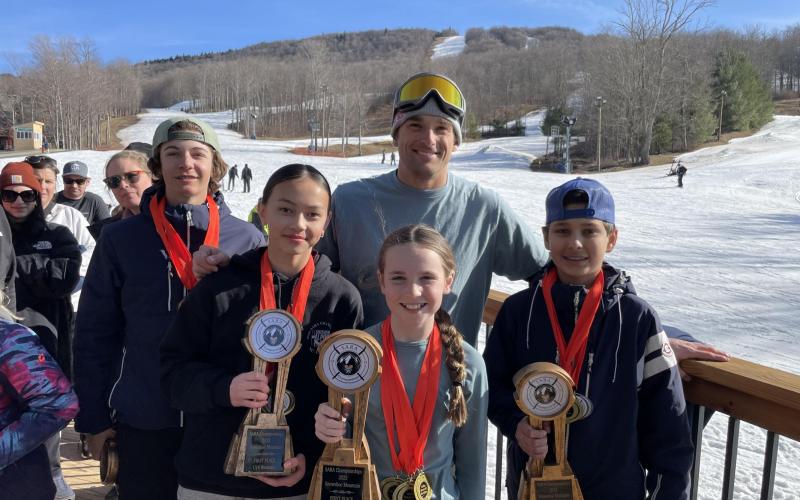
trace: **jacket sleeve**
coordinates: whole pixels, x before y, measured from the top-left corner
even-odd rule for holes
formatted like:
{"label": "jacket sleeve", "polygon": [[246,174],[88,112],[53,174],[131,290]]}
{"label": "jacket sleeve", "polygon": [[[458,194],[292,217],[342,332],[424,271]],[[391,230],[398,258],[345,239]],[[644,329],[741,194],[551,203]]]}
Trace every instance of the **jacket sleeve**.
{"label": "jacket sleeve", "polygon": [[117,256],[112,243],[113,238],[101,238],[89,267],[82,291],[77,317],[74,345],[74,379],[82,410],[76,421],[76,429],[81,432],[96,433],[111,427],[112,423],[108,399],[112,387],[119,374],[120,365],[122,361],[125,318],[121,303],[123,281]]}
{"label": "jacket sleeve", "polygon": [[216,312],[213,294],[209,289],[214,280],[204,280],[190,292],[180,307],[175,318],[162,341],[160,349],[161,365],[161,385],[172,407],[176,409],[192,413],[205,413],[216,407],[230,407],[230,384],[235,375],[227,370],[211,363],[214,354],[210,351],[215,324],[214,319]]}
{"label": "jacket sleeve", "polygon": [[651,497],[658,491],[658,498],[688,499],[689,476],[693,455],[693,449],[682,386],[675,357],[669,346],[669,341],[662,329],[656,313],[650,309],[643,315],[640,326],[639,388],[639,408],[638,431],[640,459],[647,472],[647,488]]}
{"label": "jacket sleeve", "polygon": [[455,430],[453,446],[454,450],[455,472],[460,498],[466,500],[481,500],[485,499],[487,454],[484,452],[487,447],[488,420],[486,416],[488,401],[488,384],[485,363],[475,351],[473,356],[470,360],[465,395],[467,406],[467,419],[463,426]]}
{"label": "jacket sleeve", "polygon": [[6,296],[7,306],[12,311],[16,311],[16,298],[15,285],[16,263],[15,253],[11,238],[12,233],[4,210],[0,206],[0,231],[2,239],[0,243],[0,252],[3,252],[0,256],[0,270],[6,274],[0,277],[3,283],[0,283]]}
{"label": "jacket sleeve", "polygon": [[55,299],[68,297],[78,282],[80,277],[81,253],[76,240],[66,227],[53,225],[49,231],[53,250],[48,254],[40,253],[32,253],[25,255],[17,255],[17,271],[18,277],[17,284],[25,287],[27,292],[32,296],[44,299]]}
{"label": "jacket sleeve", "polygon": [[496,229],[494,237],[494,247],[492,271],[513,280],[528,279],[537,272],[547,261],[548,257],[543,244],[542,237],[536,232],[525,224],[508,204],[497,195],[497,214]]}
{"label": "jacket sleeve", "polygon": [[514,440],[517,424],[526,416],[515,403],[514,396],[515,388],[513,382],[513,377],[517,369],[514,363],[516,349],[514,340],[517,332],[526,326],[517,324],[513,311],[517,296],[512,296],[504,303],[499,312],[487,341],[483,356],[486,364],[489,390],[488,416],[494,425],[498,427],[507,438]]}
{"label": "jacket sleeve", "polygon": [[44,349],[33,332],[19,325],[6,323],[0,333],[0,383],[12,400],[16,400],[23,411],[16,420],[0,430],[0,470],[33,450],[68,423],[78,413],[78,401],[69,382],[54,360]]}

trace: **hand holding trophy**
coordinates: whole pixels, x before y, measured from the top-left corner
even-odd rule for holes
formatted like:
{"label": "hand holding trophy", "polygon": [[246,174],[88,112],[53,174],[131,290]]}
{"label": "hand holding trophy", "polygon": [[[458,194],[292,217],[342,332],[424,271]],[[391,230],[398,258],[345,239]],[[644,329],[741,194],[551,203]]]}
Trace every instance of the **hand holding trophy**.
{"label": "hand holding trophy", "polygon": [[275,363],[276,378],[275,387],[271,400],[273,408],[267,408],[267,413],[261,408],[249,410],[238,432],[231,442],[225,464],[225,472],[239,476],[274,475],[286,475],[293,471],[284,469],[283,463],[293,456],[291,436],[285,417],[285,407],[286,387],[291,359],[300,349],[300,323],[289,313],[280,309],[260,310],[248,322],[248,335],[243,341],[247,349],[253,357],[253,371],[259,373],[265,373],[270,363]]}
{"label": "hand holding trophy", "polygon": [[522,473],[518,500],[584,500],[579,485],[566,459],[566,434],[567,416],[576,401],[571,376],[556,364],[544,362],[537,362],[525,366],[514,375],[515,397],[517,404],[528,417],[531,427],[541,430],[543,421],[552,421],[555,441],[555,465],[545,465],[544,460],[531,458]]}
{"label": "hand holding trophy", "polygon": [[353,438],[326,445],[322,455],[315,468],[308,496],[312,500],[336,498],[342,500],[380,500],[380,491],[375,466],[371,464],[369,447],[364,434],[370,388],[381,372],[382,349],[376,340],[366,332],[355,330],[342,330],[329,336],[319,347],[319,358],[316,367],[319,377],[329,388],[329,405],[340,413],[343,394],[354,393]]}

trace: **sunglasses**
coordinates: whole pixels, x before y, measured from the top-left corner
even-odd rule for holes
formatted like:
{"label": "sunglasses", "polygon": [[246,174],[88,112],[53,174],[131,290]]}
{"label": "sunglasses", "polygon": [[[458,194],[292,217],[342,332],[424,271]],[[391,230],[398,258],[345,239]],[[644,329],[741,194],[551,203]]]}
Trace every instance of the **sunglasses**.
{"label": "sunglasses", "polygon": [[462,92],[454,82],[443,76],[431,74],[421,74],[405,82],[398,90],[395,96],[394,106],[397,111],[410,111],[418,109],[424,105],[429,97],[436,96],[444,111],[447,112],[460,121],[464,117],[466,105]]}
{"label": "sunglasses", "polygon": [[66,178],[62,178],[64,184],[67,185],[77,184],[78,185],[84,185],[88,179],[84,178],[68,178],[64,177]]}
{"label": "sunglasses", "polygon": [[56,160],[48,156],[42,155],[34,155],[32,156],[28,156],[24,158],[25,162],[35,167],[41,164],[49,164],[56,167],[57,163]]}
{"label": "sunglasses", "polygon": [[34,202],[37,198],[37,191],[29,190],[18,192],[11,190],[2,190],[2,201],[9,203],[14,203],[18,197],[22,199],[23,202],[28,203]]}
{"label": "sunglasses", "polygon": [[111,189],[115,189],[119,187],[123,179],[130,185],[138,183],[141,174],[145,172],[142,170],[135,170],[121,175],[117,175],[108,177],[102,181]]}

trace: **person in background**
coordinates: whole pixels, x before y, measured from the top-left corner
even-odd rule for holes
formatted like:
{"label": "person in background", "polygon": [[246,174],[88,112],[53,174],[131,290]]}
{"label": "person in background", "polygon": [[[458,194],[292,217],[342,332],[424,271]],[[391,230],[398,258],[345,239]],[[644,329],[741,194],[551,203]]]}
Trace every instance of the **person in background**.
{"label": "person in background", "polygon": [[51,436],[58,434],[78,412],[78,400],[69,382],[59,366],[43,346],[34,332],[14,321],[18,319],[6,306],[7,296],[0,290],[0,497],[9,499],[42,500],[51,500],[65,496],[59,496],[52,476],[45,443]]}
{"label": "person in background", "polygon": [[62,180],[65,188],[56,194],[56,203],[73,207],[81,212],[87,220],[91,224],[110,217],[109,209],[105,202],[99,195],[86,191],[92,180],[88,177],[88,167],[83,161],[70,161],[63,166]]}
{"label": "person in background", "polygon": [[686,174],[688,169],[682,164],[680,162],[676,171],[678,180],[678,187],[682,188],[683,186],[683,178]]}
{"label": "person in background", "polygon": [[142,195],[153,183],[152,173],[147,165],[149,159],[141,152],[130,150],[123,150],[112,156],[106,164],[104,182],[119,204],[112,212],[112,216],[89,226],[89,230],[95,239],[99,239],[102,230],[107,225],[123,219],[140,213],[140,203]]}
{"label": "person in background", "polygon": [[250,183],[253,177],[252,171],[249,167],[247,163],[245,163],[244,167],[241,174],[241,178],[243,183],[243,192],[250,192]]}
{"label": "person in background", "polygon": [[[46,222],[40,194],[41,185],[29,164],[22,162],[8,163],[0,174],[0,186],[3,208],[8,216],[15,253],[16,267],[15,289],[17,296],[17,310],[32,310],[45,319],[48,326],[52,326],[55,332],[55,339],[50,328],[36,330],[41,334],[43,344],[58,362],[64,373],[70,378],[72,374],[73,309],[70,294],[78,282],[81,257],[77,242],[67,227]],[[57,489],[56,499],[74,499],[74,493],[64,479],[60,464],[59,433],[49,436],[46,445],[49,458],[52,479]]]}
{"label": "person in background", "polygon": [[235,182],[238,175],[238,169],[235,163],[230,169],[228,173],[228,188],[227,186],[228,191],[232,191],[235,187]]}
{"label": "person in background", "polygon": [[90,266],[82,296],[77,320],[75,353],[76,389],[82,409],[76,420],[76,431],[88,433],[87,444],[93,457],[98,457],[105,441],[115,435],[119,457],[118,489],[120,500],[175,499],[178,485],[174,461],[182,436],[181,413],[171,408],[159,382],[159,346],[181,303],[197,282],[191,272],[191,253],[204,244],[218,247],[228,255],[236,255],[263,245],[263,236],[250,223],[234,218],[218,190],[228,168],[220,153],[217,134],[206,122],[190,117],[176,117],[162,122],[156,129],[153,140],[153,155],[148,162],[149,169],[158,180],[142,196],[139,213],[105,227]]}
{"label": "person in background", "polygon": [[38,178],[41,186],[41,196],[46,222],[66,226],[77,240],[81,253],[81,259],[80,280],[73,291],[72,300],[74,309],[78,306],[81,288],[95,247],[95,241],[88,229],[88,222],[81,212],[74,207],[54,202],[59,171],[56,160],[48,156],[37,155],[25,157],[25,162],[30,164],[33,168],[34,175]]}

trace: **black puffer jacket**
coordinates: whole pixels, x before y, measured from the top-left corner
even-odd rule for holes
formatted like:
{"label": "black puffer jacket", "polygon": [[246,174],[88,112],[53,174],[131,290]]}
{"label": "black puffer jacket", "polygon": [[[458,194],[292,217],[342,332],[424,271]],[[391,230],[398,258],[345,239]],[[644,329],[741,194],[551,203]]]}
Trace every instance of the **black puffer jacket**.
{"label": "black puffer jacket", "polygon": [[[173,407],[184,411],[184,437],[176,461],[180,484],[187,488],[236,497],[255,498],[289,497],[306,493],[315,464],[324,446],[314,435],[314,415],[319,404],[327,400],[327,389],[315,372],[318,345],[332,332],[359,327],[363,319],[360,297],[354,286],[339,275],[330,271],[331,261],[325,256],[315,255],[315,271],[302,325],[301,349],[291,362],[287,390],[292,393],[295,407],[287,416],[295,453],[306,457],[306,476],[292,488],[272,488],[254,479],[224,475],[223,466],[231,439],[242,422],[248,409],[232,407],[229,394],[231,381],[236,375],[252,370],[252,359],[241,342],[247,331],[245,323],[259,308],[260,286],[260,259],[266,249],[258,249],[234,258],[228,267],[202,280],[184,302],[161,347],[162,384]],[[290,304],[295,278],[288,280],[275,273],[276,302],[284,309]]]}
{"label": "black puffer jacket", "polygon": [[11,229],[16,261],[16,275],[15,284],[17,308],[26,317],[25,311],[30,310],[44,317],[55,328],[57,339],[52,338],[48,328],[36,328],[29,322],[24,322],[41,336],[42,343],[58,362],[65,374],[71,378],[72,358],[72,342],[74,313],[70,296],[80,277],[81,253],[77,241],[68,228],[55,224],[45,222],[43,212],[37,203],[36,209],[22,222],[9,221]]}

